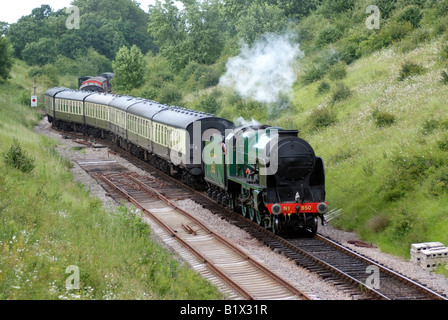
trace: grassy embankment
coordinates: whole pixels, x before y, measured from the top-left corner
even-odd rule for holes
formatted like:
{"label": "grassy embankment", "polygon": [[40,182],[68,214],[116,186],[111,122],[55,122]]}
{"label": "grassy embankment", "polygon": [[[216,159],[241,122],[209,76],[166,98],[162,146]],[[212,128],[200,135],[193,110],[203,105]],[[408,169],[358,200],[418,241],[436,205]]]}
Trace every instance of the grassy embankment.
{"label": "grassy embankment", "polygon": [[[136,215],[123,208],[112,214],[106,212],[100,201],[91,197],[81,184],[74,183],[72,175],[69,171],[71,164],[66,160],[59,157],[54,148],[56,142],[46,137],[34,134],[32,130],[40,118],[39,113],[24,104],[29,104],[32,81],[28,76],[28,66],[17,60],[10,81],[0,85],[0,299],[214,299],[223,297],[196,273],[182,265],[159,246],[150,241],[150,230]],[[35,169],[27,173],[6,165],[3,155],[7,153],[16,138],[26,154],[25,158],[34,158]],[[66,281],[73,272],[65,273],[69,266],[79,267],[80,289],[66,290]],[[38,84],[42,95],[46,83],[45,79]]]}
{"label": "grassy embankment", "polygon": [[439,39],[421,44],[413,50],[403,50],[402,42],[357,61],[348,67],[346,76],[341,80],[331,80],[328,75],[320,81],[307,85],[298,84],[295,89],[294,108],[276,123],[288,128],[302,128],[304,137],[315,147],[317,153],[325,159],[326,167],[328,200],[332,208],[343,208],[343,214],[333,222],[335,226],[358,232],[363,239],[376,243],[382,250],[405,257],[409,256],[410,244],[415,242],[440,241],[448,245],[448,85],[442,79],[441,72],[446,69],[446,61],[442,58],[445,43]]}

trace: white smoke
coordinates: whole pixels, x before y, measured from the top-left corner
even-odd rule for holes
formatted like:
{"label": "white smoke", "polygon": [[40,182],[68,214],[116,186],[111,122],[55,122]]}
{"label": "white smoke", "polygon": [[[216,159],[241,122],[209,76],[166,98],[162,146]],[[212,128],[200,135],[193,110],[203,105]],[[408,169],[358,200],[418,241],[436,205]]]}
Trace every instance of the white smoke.
{"label": "white smoke", "polygon": [[293,91],[292,88],[297,79],[297,75],[294,68],[298,58],[304,55],[300,49],[298,44],[295,43],[290,35],[281,35],[270,33],[264,35],[251,47],[244,43],[241,49],[241,53],[236,57],[230,58],[226,65],[227,70],[225,75],[221,77],[220,84],[228,87],[232,87],[239,93],[242,98],[250,98],[261,103],[272,104],[281,103],[285,96],[291,97]]}
{"label": "white smoke", "polygon": [[257,126],[262,125],[259,122],[252,118],[250,121],[243,118],[244,117],[239,117],[236,119],[234,119],[234,123],[238,126]]}

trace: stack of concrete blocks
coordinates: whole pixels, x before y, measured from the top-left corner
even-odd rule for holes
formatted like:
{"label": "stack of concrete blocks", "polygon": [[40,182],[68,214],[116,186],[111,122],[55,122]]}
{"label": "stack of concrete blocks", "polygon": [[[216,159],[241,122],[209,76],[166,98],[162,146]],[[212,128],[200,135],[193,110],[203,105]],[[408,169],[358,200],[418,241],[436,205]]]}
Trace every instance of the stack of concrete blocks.
{"label": "stack of concrete blocks", "polygon": [[439,242],[429,242],[425,243],[411,244],[411,262],[416,264],[429,271],[433,271],[440,265],[448,266],[448,248]]}

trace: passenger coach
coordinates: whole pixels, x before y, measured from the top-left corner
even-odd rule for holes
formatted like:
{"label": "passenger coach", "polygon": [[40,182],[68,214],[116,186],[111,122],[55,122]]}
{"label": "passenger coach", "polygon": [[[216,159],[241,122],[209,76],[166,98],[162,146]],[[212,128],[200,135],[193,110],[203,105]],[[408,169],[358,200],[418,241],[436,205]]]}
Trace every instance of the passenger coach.
{"label": "passenger coach", "polygon": [[206,113],[189,110],[184,108],[167,106],[146,99],[91,92],[76,91],[65,88],[54,88],[47,91],[45,95],[45,108],[49,120],[56,127],[66,131],[75,131],[98,138],[108,139],[137,157],[153,164],[169,174],[180,176],[191,185],[202,179],[204,168],[202,158],[202,152],[205,141],[209,141],[213,134],[220,134],[224,136],[225,130],[233,128],[233,123],[229,121]]}

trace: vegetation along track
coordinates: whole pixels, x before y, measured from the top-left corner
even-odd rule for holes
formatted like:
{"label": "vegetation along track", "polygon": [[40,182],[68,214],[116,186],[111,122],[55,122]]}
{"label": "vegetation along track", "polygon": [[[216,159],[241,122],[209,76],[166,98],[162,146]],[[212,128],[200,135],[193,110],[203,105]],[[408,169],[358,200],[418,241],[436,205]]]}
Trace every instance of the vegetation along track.
{"label": "vegetation along track", "polygon": [[[150,185],[156,183],[159,187],[165,184],[151,178],[139,176],[128,172],[122,172],[113,174],[95,174],[94,176],[119,193],[148,216],[191,252],[216,274],[243,297],[250,300],[273,299],[311,299],[305,294],[300,291],[256,261],[222,237],[214,233],[198,220],[180,208]],[[171,188],[171,194],[175,194],[175,190]]]}
{"label": "vegetation along track", "polygon": [[446,297],[368,258],[361,255],[356,252],[320,235],[311,238],[307,237],[297,238],[284,238],[277,236],[240,215],[217,204],[202,193],[192,189],[173,178],[161,172],[147,163],[136,158],[106,141],[102,141],[112,149],[143,170],[150,171],[152,175],[160,179],[158,190],[164,194],[168,194],[175,198],[177,194],[182,198],[190,198],[234,225],[240,227],[276,252],[282,254],[292,260],[298,265],[318,274],[325,280],[357,299],[418,300],[447,300]]}

